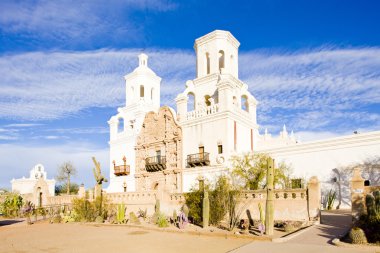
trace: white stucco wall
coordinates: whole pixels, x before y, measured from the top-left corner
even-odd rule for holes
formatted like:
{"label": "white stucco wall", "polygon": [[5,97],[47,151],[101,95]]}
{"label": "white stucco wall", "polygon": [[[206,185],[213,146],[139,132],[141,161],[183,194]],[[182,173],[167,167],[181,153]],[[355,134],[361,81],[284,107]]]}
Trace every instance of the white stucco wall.
{"label": "white stucco wall", "polygon": [[321,181],[325,181],[329,180],[332,169],[362,163],[367,159],[376,156],[380,156],[380,131],[375,131],[373,132],[356,134],[323,140],[310,142],[300,143],[291,146],[287,146],[279,148],[267,149],[263,149],[258,151],[270,154],[277,162],[283,161],[289,164],[291,164],[294,169],[294,174],[299,177],[308,178],[312,176],[317,176]]}

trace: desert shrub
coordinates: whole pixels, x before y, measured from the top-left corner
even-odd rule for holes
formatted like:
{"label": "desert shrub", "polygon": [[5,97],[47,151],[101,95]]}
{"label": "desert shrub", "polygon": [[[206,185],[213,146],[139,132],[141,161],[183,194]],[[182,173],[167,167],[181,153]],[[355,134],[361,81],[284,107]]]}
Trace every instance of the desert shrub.
{"label": "desert shrub", "polygon": [[54,215],[52,219],[49,221],[52,223],[61,223],[62,221],[62,217],[59,215]]}
{"label": "desert shrub", "polygon": [[15,217],[19,216],[20,211],[23,204],[23,201],[22,196],[16,193],[8,193],[5,198],[5,199],[1,205],[1,212],[4,216],[9,217]]}
{"label": "desert shrub", "polygon": [[79,219],[77,217],[78,215],[75,210],[73,210],[68,212],[67,211],[66,216],[65,214],[62,218],[62,221],[63,223],[74,222]]}
{"label": "desert shrub", "polygon": [[47,215],[47,210],[44,208],[41,207],[37,209],[38,216],[39,215],[40,215],[44,217]]}
{"label": "desert shrub", "polygon": [[214,190],[210,192],[209,196],[211,205],[210,206],[210,224],[214,225],[218,225],[222,219],[226,216],[228,209],[227,209],[229,190],[230,190],[229,183],[227,178],[223,176],[222,176],[220,177],[219,177],[216,183],[215,188]]}
{"label": "desert shrub", "polygon": [[141,209],[139,209],[139,211],[137,213],[139,218],[143,218],[145,220],[147,217],[147,209],[145,209],[145,211]]}
{"label": "desert shrub", "polygon": [[97,216],[95,220],[96,223],[103,223],[104,222],[104,218],[101,216]]}
{"label": "desert shrub", "polygon": [[139,219],[138,218],[135,214],[134,212],[130,212],[129,215],[129,222],[133,224],[139,224],[137,225],[141,224]]}
{"label": "desert shrub", "polygon": [[84,198],[78,198],[73,200],[73,209],[76,213],[75,217],[75,221],[80,222],[94,222],[96,218],[96,217],[100,216],[104,219],[103,220],[107,218],[107,216],[110,206],[105,198],[99,197],[92,202],[89,201]]}
{"label": "desert shrub", "polygon": [[157,227],[168,227],[169,225],[169,223],[167,219],[166,215],[160,212],[160,214],[159,212],[157,216],[157,220],[156,224],[159,226]]}
{"label": "desert shrub", "polygon": [[95,205],[89,201],[83,198],[78,198],[73,200],[73,209],[77,214],[76,218],[75,216],[75,221],[80,222],[90,222],[94,221],[97,215],[96,214]]}
{"label": "desert shrub", "polygon": [[[238,209],[238,205],[239,197],[241,192],[239,188],[234,187],[227,176],[219,176],[213,188],[209,185],[205,185],[205,189],[209,192],[210,208],[210,223],[214,225],[218,225],[227,215],[228,219],[228,229],[232,230],[232,229],[238,225],[240,216],[243,208]],[[194,224],[201,225],[202,221],[202,211],[203,191],[199,190],[194,190],[191,192],[185,194],[186,204],[188,206],[190,219],[192,219]]]}
{"label": "desert shrub", "polygon": [[192,221],[194,224],[201,225],[202,219],[202,203],[203,191],[198,190],[194,190],[190,192],[185,194],[186,204],[188,208],[189,212],[188,213],[189,217]]}
{"label": "desert shrub", "polygon": [[362,229],[364,231],[369,243],[375,243],[379,244],[380,242],[380,233],[377,231],[380,231],[380,192],[377,190],[370,194],[367,194],[365,200],[366,207],[367,211],[367,213],[361,216],[359,221],[356,225]]}

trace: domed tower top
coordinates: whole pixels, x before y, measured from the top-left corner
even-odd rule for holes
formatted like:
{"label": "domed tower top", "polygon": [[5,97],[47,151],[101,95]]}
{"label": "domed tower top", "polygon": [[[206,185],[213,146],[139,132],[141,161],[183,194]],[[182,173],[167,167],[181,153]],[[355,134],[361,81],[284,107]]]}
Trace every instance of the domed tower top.
{"label": "domed tower top", "polygon": [[148,56],[143,53],[138,56],[139,62],[139,67],[135,68],[133,72],[129,74],[124,77],[126,82],[126,106],[138,103],[140,104],[142,102],[148,105],[153,105],[157,110],[160,105],[160,86],[161,78],[156,75],[148,66]]}
{"label": "domed tower top", "polygon": [[220,30],[216,30],[199,38],[195,40],[194,48],[196,53],[197,67],[197,79],[208,75],[217,73],[224,74],[230,74],[237,78],[238,78],[238,49],[240,45],[239,41],[229,32]]}

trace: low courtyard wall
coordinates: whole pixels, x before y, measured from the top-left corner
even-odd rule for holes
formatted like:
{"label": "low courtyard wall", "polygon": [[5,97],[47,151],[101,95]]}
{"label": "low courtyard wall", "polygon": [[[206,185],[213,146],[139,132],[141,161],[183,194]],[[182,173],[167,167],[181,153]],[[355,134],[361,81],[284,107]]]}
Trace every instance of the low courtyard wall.
{"label": "low courtyard wall", "polygon": [[[275,197],[274,202],[274,220],[305,220],[316,219],[319,217],[320,197],[320,184],[317,178],[313,176],[307,184],[307,189],[276,189],[274,193]],[[117,204],[125,204],[127,208],[127,213],[132,212],[136,213],[140,210],[147,210],[147,215],[153,215],[157,201],[158,199],[160,203],[160,211],[171,217],[175,209],[178,214],[185,201],[185,193],[169,193],[161,191],[150,191],[148,192],[132,192],[110,193],[104,193],[104,197],[107,199],[108,203]],[[250,219],[259,220],[260,216],[259,207],[260,203],[265,213],[266,197],[267,194],[265,189],[261,190],[243,191],[237,208],[241,219]],[[87,196],[82,185],[79,195],[73,195],[48,196],[43,202],[45,206],[70,205],[75,198],[81,198]],[[91,202],[94,198],[93,191],[89,190],[87,197]],[[23,196],[27,200],[35,199],[33,194],[28,194]]]}

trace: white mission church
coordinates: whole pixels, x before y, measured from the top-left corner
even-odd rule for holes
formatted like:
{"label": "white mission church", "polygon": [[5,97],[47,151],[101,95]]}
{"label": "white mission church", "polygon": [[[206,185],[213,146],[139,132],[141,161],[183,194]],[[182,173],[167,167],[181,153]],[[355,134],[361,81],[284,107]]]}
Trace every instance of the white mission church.
{"label": "white mission church", "polygon": [[229,31],[216,30],[195,40],[194,48],[196,53],[196,78],[186,82],[184,89],[175,99],[177,111],[167,106],[160,107],[160,87],[161,79],[148,67],[148,55],[139,54],[139,66],[131,73],[125,76],[126,106],[118,109],[118,113],[109,120],[110,130],[110,183],[107,192],[127,192],[157,190],[172,192],[187,192],[196,183],[199,176],[211,179],[230,168],[229,160],[231,156],[249,152],[262,152],[270,154],[278,162],[284,161],[293,166],[295,176],[306,178],[316,175],[322,180],[327,180],[333,168],[362,162],[366,159],[380,155],[380,131],[356,134],[330,139],[301,143],[297,142],[293,133],[288,133],[285,127],[278,137],[274,138],[269,133],[260,134],[256,114],[258,100],[248,91],[248,85],[240,80],[238,74],[238,50],[240,43]]}

